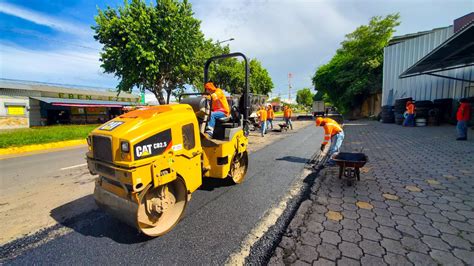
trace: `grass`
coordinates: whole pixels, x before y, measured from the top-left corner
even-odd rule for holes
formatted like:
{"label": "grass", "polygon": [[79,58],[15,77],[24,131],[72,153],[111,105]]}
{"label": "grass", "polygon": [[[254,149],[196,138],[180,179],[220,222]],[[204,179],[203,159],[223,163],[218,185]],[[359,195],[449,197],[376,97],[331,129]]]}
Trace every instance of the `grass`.
{"label": "grass", "polygon": [[21,129],[17,129],[0,131],[0,148],[5,148],[22,146],[36,144],[41,144],[61,141],[85,139],[89,133],[99,125],[58,125],[56,126],[50,126],[36,127]]}

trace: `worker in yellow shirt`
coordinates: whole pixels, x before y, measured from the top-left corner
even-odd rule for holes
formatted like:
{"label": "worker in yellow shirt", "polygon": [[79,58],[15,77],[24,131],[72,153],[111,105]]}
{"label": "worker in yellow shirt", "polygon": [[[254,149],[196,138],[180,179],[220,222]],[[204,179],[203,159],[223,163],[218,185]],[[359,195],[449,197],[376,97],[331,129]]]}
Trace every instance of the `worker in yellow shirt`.
{"label": "worker in yellow shirt", "polygon": [[206,92],[210,93],[210,97],[212,101],[211,106],[212,104],[212,110],[208,124],[206,132],[210,137],[212,137],[215,125],[217,119],[227,117],[230,113],[230,109],[226,97],[224,93],[220,88],[216,88],[213,82],[207,82],[205,85]]}
{"label": "worker in yellow shirt", "polygon": [[269,127],[272,131],[273,130],[273,126],[272,122],[274,118],[274,113],[273,108],[271,104],[268,104],[267,111],[267,123],[268,121],[267,130]]}
{"label": "worker in yellow shirt", "polygon": [[330,166],[335,164],[332,159],[332,155],[339,151],[344,139],[344,133],[342,127],[335,121],[333,119],[327,118],[318,117],[316,120],[316,126],[322,126],[324,129],[324,139],[320,148],[322,152],[327,144],[331,139],[331,145],[328,154],[330,159],[328,163]]}
{"label": "worker in yellow shirt", "polygon": [[261,135],[263,138],[265,133],[266,134],[267,116],[267,111],[263,105],[262,105],[258,111],[256,113],[259,118],[260,125],[261,129]]}

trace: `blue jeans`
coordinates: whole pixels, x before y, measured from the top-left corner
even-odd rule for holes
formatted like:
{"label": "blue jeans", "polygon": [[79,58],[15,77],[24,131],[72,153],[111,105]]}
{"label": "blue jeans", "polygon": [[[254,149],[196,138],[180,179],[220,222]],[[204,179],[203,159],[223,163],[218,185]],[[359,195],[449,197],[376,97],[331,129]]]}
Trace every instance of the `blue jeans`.
{"label": "blue jeans", "polygon": [[404,126],[409,126],[414,127],[415,125],[414,114],[408,114],[406,119],[404,120],[403,125]]}
{"label": "blue jeans", "polygon": [[211,113],[210,119],[208,123],[208,128],[212,131],[213,131],[216,123],[216,120],[220,118],[226,117],[225,113],[220,111],[216,111]]}
{"label": "blue jeans", "polygon": [[285,122],[288,128],[289,126],[292,130],[293,129],[292,122],[291,123],[291,118],[285,118]]}
{"label": "blue jeans", "polygon": [[273,129],[273,124],[272,123],[273,119],[268,119],[267,122],[268,126],[267,124],[267,128],[269,128]]}
{"label": "blue jeans", "polygon": [[465,121],[458,121],[456,126],[457,132],[459,138],[467,138],[467,122]]}
{"label": "blue jeans", "polygon": [[262,121],[261,123],[260,121],[261,131],[261,136],[263,137],[266,132],[267,123],[266,121]]}
{"label": "blue jeans", "polygon": [[341,132],[331,137],[331,145],[329,150],[328,153],[330,159],[329,161],[330,163],[334,161],[332,159],[331,157],[333,154],[340,151],[340,146],[341,148],[344,138],[344,134],[345,133]]}

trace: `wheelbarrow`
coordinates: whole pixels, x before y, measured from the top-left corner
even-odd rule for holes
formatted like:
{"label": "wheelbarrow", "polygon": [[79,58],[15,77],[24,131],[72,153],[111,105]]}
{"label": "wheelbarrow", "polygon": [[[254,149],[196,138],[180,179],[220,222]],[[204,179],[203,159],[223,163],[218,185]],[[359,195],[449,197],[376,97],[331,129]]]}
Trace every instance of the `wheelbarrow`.
{"label": "wheelbarrow", "polygon": [[360,169],[365,165],[369,158],[363,153],[357,153],[341,152],[334,155],[332,159],[339,167],[339,180],[344,176],[348,186],[352,186],[354,181],[360,181]]}

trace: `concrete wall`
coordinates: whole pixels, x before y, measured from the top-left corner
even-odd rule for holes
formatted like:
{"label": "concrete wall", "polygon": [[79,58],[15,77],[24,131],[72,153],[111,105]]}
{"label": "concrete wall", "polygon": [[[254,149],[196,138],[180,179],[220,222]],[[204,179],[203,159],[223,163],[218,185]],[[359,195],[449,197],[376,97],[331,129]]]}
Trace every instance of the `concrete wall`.
{"label": "concrete wall", "polygon": [[[412,97],[416,100],[432,100],[446,98],[458,99],[464,97],[474,96],[474,85],[464,81],[460,81],[426,75],[419,76],[400,79],[399,75],[454,34],[452,25],[451,27],[436,29],[430,33],[389,46],[384,49],[383,82],[382,105],[393,105],[394,101],[399,98]],[[457,77],[457,78],[474,80],[474,66],[440,72],[439,74]]]}

